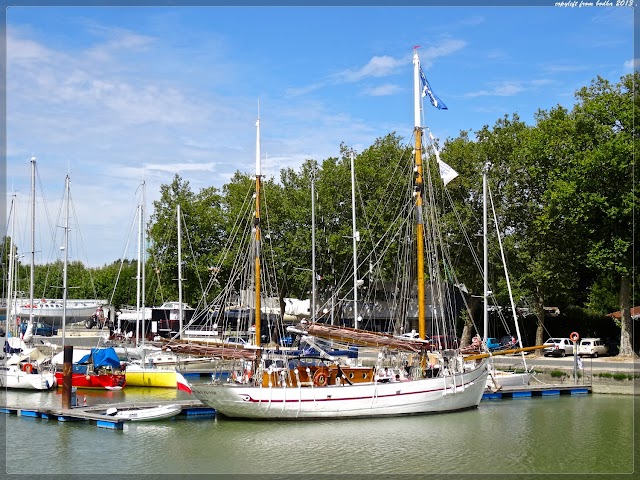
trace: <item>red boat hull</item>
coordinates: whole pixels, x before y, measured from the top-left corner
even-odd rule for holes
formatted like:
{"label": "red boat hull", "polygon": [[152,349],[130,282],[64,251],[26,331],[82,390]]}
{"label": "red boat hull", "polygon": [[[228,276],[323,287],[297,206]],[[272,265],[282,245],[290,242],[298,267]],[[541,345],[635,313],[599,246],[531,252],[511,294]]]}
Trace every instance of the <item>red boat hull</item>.
{"label": "red boat hull", "polygon": [[[88,375],[76,373],[72,373],[72,387],[87,389],[115,389],[125,387],[125,374],[98,374]],[[63,376],[62,372],[56,372],[55,375],[58,387],[62,387],[63,383]]]}

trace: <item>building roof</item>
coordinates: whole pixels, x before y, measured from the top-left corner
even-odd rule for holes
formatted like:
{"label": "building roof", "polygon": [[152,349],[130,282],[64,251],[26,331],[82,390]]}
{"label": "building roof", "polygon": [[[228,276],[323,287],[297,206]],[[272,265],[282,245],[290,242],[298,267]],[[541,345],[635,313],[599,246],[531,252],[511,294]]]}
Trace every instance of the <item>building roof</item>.
{"label": "building roof", "polygon": [[[640,306],[636,306],[631,308],[631,318],[636,319],[640,318]],[[621,311],[616,311],[606,315],[608,316],[616,319],[620,319],[622,314],[621,315]]]}

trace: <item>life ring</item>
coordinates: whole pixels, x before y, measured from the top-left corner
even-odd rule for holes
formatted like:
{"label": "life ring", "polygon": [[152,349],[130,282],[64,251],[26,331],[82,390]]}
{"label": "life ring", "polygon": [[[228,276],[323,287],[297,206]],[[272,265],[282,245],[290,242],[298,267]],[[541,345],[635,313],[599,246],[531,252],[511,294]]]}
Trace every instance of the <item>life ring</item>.
{"label": "life ring", "polygon": [[569,337],[573,342],[577,342],[578,341],[580,337],[578,333],[576,332],[572,332]]}
{"label": "life ring", "polygon": [[326,386],[328,383],[329,377],[329,373],[327,368],[326,367],[322,367],[315,372],[313,378],[313,382],[315,386],[322,387]]}
{"label": "life ring", "polygon": [[33,365],[30,363],[28,363],[23,365],[22,369],[25,373],[29,374],[33,373]]}

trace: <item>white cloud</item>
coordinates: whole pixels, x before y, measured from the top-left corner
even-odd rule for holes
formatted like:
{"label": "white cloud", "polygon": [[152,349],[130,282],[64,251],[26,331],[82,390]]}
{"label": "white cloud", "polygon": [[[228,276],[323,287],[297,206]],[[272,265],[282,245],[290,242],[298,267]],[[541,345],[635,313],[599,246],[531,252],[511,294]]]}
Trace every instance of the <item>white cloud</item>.
{"label": "white cloud", "polygon": [[431,67],[436,59],[450,55],[466,47],[467,43],[466,41],[459,39],[448,39],[441,42],[437,45],[431,46],[424,49],[423,53],[420,54],[420,61],[424,69],[427,69]]}
{"label": "white cloud", "polygon": [[404,66],[411,60],[406,58],[398,59],[388,56],[374,56],[367,64],[357,69],[347,69],[333,76],[337,82],[357,82],[363,79],[371,77],[375,78],[388,76],[397,72],[398,67]]}
{"label": "white cloud", "polygon": [[470,98],[486,96],[513,96],[524,91],[525,89],[521,82],[506,81],[488,90],[485,89],[467,93],[464,97]]}
{"label": "white cloud", "polygon": [[215,163],[207,163],[203,164],[193,163],[159,164],[148,163],[144,165],[145,171],[149,171],[174,172],[195,172],[206,171],[210,172],[215,170]]}
{"label": "white cloud", "polygon": [[385,96],[394,95],[401,91],[401,89],[398,85],[392,84],[385,84],[377,86],[366,88],[364,91],[365,94],[372,96]]}

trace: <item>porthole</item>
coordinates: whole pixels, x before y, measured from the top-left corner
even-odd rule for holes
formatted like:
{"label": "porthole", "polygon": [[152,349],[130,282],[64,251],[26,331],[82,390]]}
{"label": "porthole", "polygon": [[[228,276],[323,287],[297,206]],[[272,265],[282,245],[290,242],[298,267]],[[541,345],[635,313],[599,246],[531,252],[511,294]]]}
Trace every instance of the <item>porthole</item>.
{"label": "porthole", "polygon": [[351,371],[349,375],[350,379],[353,379],[354,377],[354,373],[352,372]]}

